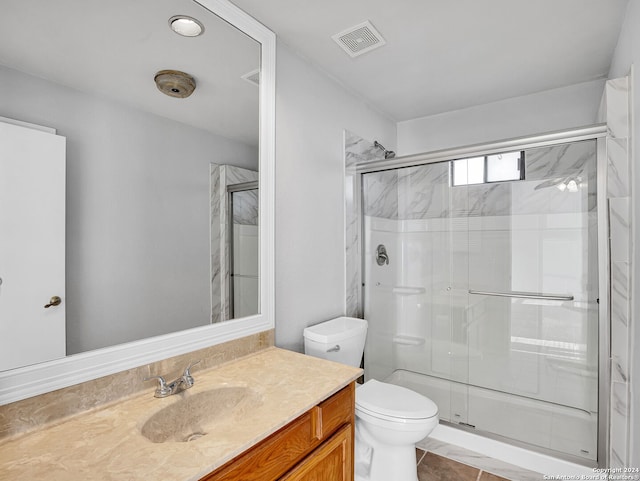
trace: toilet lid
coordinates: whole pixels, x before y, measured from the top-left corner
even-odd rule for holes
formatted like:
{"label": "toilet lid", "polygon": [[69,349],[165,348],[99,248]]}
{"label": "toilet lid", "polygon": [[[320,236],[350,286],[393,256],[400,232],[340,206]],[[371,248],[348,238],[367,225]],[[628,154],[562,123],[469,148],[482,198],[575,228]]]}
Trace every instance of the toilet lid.
{"label": "toilet lid", "polygon": [[400,386],[384,383],[371,379],[359,387],[356,391],[356,406],[364,409],[373,414],[378,413],[387,416],[409,419],[421,419],[430,418],[437,415],[438,409],[435,403],[426,397],[411,390]]}

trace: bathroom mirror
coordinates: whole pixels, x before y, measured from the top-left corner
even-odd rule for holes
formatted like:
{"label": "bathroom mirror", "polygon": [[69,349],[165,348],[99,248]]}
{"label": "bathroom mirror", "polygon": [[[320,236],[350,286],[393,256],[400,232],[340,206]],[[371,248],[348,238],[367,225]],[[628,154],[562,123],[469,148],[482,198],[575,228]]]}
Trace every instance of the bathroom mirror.
{"label": "bathroom mirror", "polygon": [[[41,0],[10,0],[3,3],[0,31],[0,121],[14,128],[30,129],[65,138],[65,243],[66,291],[59,296],[66,311],[66,357],[22,366],[0,372],[0,405],[272,328],[273,324],[273,179],[275,76],[275,35],[226,0],[142,0],[134,1],[63,0],[54,3]],[[214,279],[226,271],[221,259],[216,272],[217,241],[212,238],[212,226],[229,219],[214,215],[214,164],[253,172],[256,214],[251,227],[252,286],[242,287],[248,306],[216,317]],[[182,99],[184,83],[153,82],[162,70],[185,72],[196,91]],[[178,24],[175,32],[169,25],[175,16],[197,19],[197,24]],[[10,291],[11,281],[4,278],[0,290],[0,304]],[[0,325],[9,326],[13,320],[0,306]],[[22,213],[23,205],[1,206]],[[47,304],[59,292],[50,292],[43,301]],[[59,306],[54,303],[45,311],[47,316]],[[38,310],[44,310],[44,304],[37,298]],[[47,238],[47,229],[36,237]]]}

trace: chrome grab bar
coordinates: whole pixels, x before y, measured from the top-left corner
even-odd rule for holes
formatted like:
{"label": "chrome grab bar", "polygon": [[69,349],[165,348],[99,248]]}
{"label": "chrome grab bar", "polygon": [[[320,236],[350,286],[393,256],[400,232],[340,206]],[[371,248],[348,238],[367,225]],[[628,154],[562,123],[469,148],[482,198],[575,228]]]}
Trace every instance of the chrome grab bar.
{"label": "chrome grab bar", "polygon": [[568,301],[574,300],[574,295],[559,295],[525,292],[519,292],[515,291],[511,292],[496,292],[490,291],[468,290],[469,295],[470,294],[492,296],[514,298],[536,299],[541,300]]}

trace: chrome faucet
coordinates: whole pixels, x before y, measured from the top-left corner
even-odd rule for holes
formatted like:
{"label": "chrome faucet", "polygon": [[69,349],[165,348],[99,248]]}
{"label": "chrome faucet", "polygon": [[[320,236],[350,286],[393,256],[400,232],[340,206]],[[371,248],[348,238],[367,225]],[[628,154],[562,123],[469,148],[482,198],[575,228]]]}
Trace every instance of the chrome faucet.
{"label": "chrome faucet", "polygon": [[146,381],[153,379],[158,379],[158,386],[154,394],[154,397],[159,398],[163,398],[183,391],[190,388],[194,385],[195,381],[190,371],[192,367],[199,363],[201,361],[197,361],[189,364],[180,377],[169,383],[168,384],[163,376],[153,376],[143,379]]}

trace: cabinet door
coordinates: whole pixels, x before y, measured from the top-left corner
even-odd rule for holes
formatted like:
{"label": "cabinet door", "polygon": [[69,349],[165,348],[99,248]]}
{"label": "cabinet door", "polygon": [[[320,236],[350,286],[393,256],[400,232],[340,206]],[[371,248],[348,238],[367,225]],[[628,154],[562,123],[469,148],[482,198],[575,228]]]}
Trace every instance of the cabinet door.
{"label": "cabinet door", "polygon": [[330,439],[318,448],[290,472],[281,479],[281,481],[353,481],[354,470],[353,465],[353,425],[349,424],[343,427]]}

